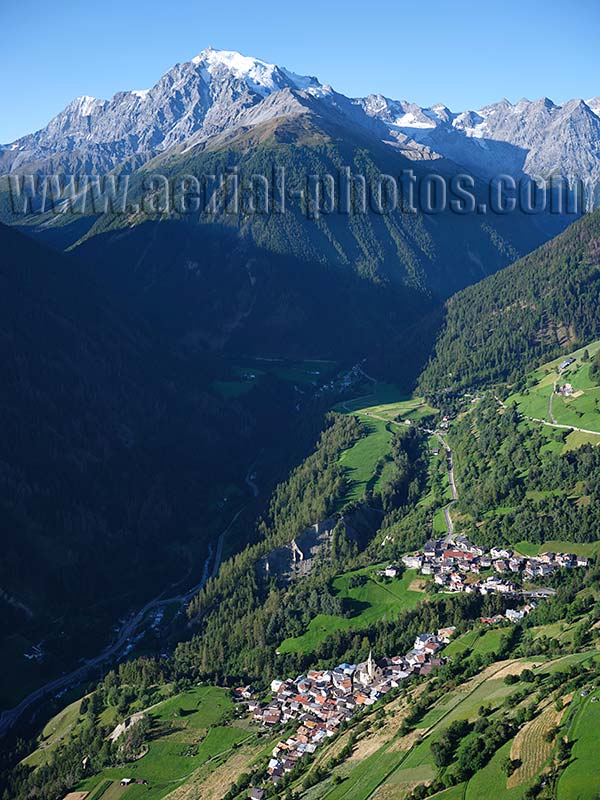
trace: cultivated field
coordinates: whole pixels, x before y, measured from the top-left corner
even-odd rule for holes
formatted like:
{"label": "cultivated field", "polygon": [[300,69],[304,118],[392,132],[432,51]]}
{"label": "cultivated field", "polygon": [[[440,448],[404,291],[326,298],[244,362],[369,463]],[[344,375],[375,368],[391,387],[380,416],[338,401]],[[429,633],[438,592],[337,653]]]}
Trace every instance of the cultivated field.
{"label": "cultivated field", "polygon": [[563,712],[556,709],[552,704],[524,726],[517,734],[513,740],[510,752],[510,759],[521,761],[521,766],[507,779],[507,787],[512,788],[525,784],[535,777],[549,761],[554,747],[553,740],[548,741],[547,736],[559,723]]}
{"label": "cultivated field", "polygon": [[[160,800],[184,783],[201,767],[205,767],[207,774],[222,764],[241,742],[255,738],[256,733],[234,724],[221,724],[233,705],[228,690],[209,686],[200,686],[160,703],[148,713],[153,720],[148,751],[141,759],[126,766],[107,770],[80,785],[80,790],[95,790],[108,780],[112,781],[111,785],[101,796],[101,800],[119,800],[124,793],[127,800],[136,800],[143,797],[147,800]],[[123,788],[119,786],[122,778],[148,781],[147,785],[134,785]]]}

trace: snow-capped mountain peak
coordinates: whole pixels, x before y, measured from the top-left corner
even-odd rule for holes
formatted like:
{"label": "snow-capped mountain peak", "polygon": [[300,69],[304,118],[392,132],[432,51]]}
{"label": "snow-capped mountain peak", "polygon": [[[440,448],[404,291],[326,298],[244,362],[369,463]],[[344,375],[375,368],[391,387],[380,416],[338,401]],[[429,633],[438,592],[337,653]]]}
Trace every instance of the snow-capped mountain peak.
{"label": "snow-capped mountain peak", "polygon": [[245,56],[235,51],[218,50],[209,47],[193,58],[191,63],[201,66],[207,83],[222,76],[224,70],[232,74],[236,79],[244,82],[255,92],[264,97],[273,92],[286,87],[304,90],[320,87],[319,81],[315,77],[302,76],[257,58]]}
{"label": "snow-capped mountain peak", "polygon": [[68,110],[83,117],[90,116],[98,107],[102,105],[103,101],[88,95],[84,95],[76,98],[68,104],[65,110]]}
{"label": "snow-capped mountain peak", "polygon": [[223,69],[231,73],[239,80],[246,82],[254,91],[265,96],[269,93],[280,88],[278,78],[278,68],[274,65],[258,59],[245,56],[235,51],[216,50],[209,47],[192,59],[192,63],[203,67],[203,73],[208,84],[214,78],[218,79]]}

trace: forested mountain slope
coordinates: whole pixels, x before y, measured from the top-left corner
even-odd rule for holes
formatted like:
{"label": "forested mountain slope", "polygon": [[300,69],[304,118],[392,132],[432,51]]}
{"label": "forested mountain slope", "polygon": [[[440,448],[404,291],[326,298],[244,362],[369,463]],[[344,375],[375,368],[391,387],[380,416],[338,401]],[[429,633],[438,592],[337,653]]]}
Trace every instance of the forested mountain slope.
{"label": "forested mountain slope", "polygon": [[[507,216],[454,213],[449,208],[429,214],[423,210],[425,189],[432,173],[445,178],[448,186],[459,168],[450,160],[412,161],[357,126],[349,128],[345,116],[330,109],[325,115],[314,100],[293,97],[289,113],[245,130],[215,136],[207,142],[191,140],[156,157],[131,175],[130,202],[149,197],[147,187],[153,175],[165,176],[174,187],[184,176],[197,175],[200,188],[200,210],[179,215],[171,195],[170,211],[166,214],[164,192],[157,187],[155,217],[184,219],[188,224],[209,223],[216,228],[222,227],[266,253],[353,271],[368,280],[406,286],[444,297],[502,268],[562,228],[568,220],[544,214],[528,216],[518,211]],[[204,176],[227,176],[236,173],[242,196],[237,210],[230,205],[231,193],[216,192],[216,213],[202,213],[212,190]],[[109,214],[100,218],[85,239],[93,241],[94,236],[111,230],[121,234],[149,218],[139,213],[112,218]],[[285,212],[274,210],[280,186],[274,177],[275,167],[285,173]],[[345,170],[365,181],[366,210],[361,210],[362,195],[353,176],[346,195]],[[269,211],[265,212],[265,196],[254,176],[262,176],[268,182]],[[474,191],[478,201],[487,201],[486,186],[475,180]],[[410,170],[414,177],[412,200],[403,171]],[[248,185],[254,185],[253,203],[256,211],[248,213]],[[329,192],[326,175],[333,179],[334,197]],[[396,190],[391,189],[384,175],[396,180]],[[314,181],[318,179],[318,205],[316,209]],[[409,211],[412,201],[418,212]]]}
{"label": "forested mountain slope", "polygon": [[[252,400],[243,407],[209,389],[220,368],[207,357],[181,358],[165,347],[157,334],[105,293],[78,260],[57,254],[3,225],[0,229],[0,351],[3,371],[0,401],[0,525],[3,554],[0,566],[2,634],[8,638],[17,628],[23,636],[46,638],[46,648],[52,653],[56,623],[66,635],[59,647],[61,657],[68,655],[74,630],[106,631],[105,626],[133,601],[159,593],[170,583],[197,574],[221,520],[214,500],[230,481],[241,480],[264,438]],[[273,401],[259,391],[256,401],[272,411]],[[292,397],[278,393],[281,409],[292,408]],[[25,644],[17,644],[16,658],[22,661]],[[68,608],[68,622],[60,618]],[[210,473],[210,486],[203,478]],[[81,655],[81,640],[75,650]]]}
{"label": "forested mountain slope", "polygon": [[452,297],[446,304],[446,320],[436,345],[434,355],[420,379],[422,389],[429,393],[448,391],[456,392],[469,387],[514,379],[546,356],[557,355],[600,336],[600,315],[598,311],[600,296],[600,212],[596,211],[575,222],[560,235],[509,267]]}

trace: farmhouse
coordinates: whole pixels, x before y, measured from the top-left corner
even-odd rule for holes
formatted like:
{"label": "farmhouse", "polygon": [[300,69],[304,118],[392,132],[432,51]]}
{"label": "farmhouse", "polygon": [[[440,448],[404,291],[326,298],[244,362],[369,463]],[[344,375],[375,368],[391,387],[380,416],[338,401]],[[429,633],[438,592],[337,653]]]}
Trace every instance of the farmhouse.
{"label": "farmhouse", "polygon": [[423,557],[419,554],[415,554],[413,555],[407,555],[402,558],[402,562],[407,569],[421,569],[423,562]]}
{"label": "farmhouse", "polygon": [[566,359],[559,365],[559,371],[562,372],[574,363],[575,363],[575,358],[571,357],[570,357]]}

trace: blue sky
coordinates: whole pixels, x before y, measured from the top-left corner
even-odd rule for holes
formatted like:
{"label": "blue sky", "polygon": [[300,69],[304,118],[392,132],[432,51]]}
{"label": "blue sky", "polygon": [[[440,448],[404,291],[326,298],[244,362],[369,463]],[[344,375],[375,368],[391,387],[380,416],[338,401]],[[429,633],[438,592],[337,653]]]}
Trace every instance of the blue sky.
{"label": "blue sky", "polygon": [[66,0],[7,3],[0,12],[3,34],[0,55],[0,141],[5,143],[43,126],[75,96],[86,94],[107,99],[118,90],[148,88],[175,62],[189,60],[206,46],[234,50],[280,64],[297,72],[313,74],[345,94],[356,96],[374,92],[427,105],[442,101],[455,110],[475,108],[505,97],[514,102],[524,96],[533,99],[546,95],[558,102],[577,96],[586,98],[600,95],[599,49],[600,3],[596,0],[503,0],[499,2],[447,0],[384,2],[380,0],[298,0],[294,2],[259,0],[214,2],[109,0],[100,3]]}

